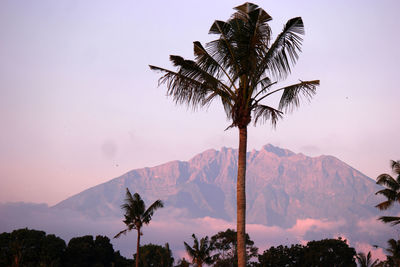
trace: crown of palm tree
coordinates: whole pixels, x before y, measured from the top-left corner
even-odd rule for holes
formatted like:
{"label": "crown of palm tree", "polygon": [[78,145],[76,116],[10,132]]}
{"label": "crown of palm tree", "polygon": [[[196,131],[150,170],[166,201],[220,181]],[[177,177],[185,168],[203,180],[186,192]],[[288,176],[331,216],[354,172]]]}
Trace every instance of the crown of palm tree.
{"label": "crown of palm tree", "polygon": [[[382,195],[387,199],[375,206],[381,210],[386,210],[393,206],[394,202],[400,202],[400,161],[396,161],[392,160],[390,165],[392,170],[396,177],[392,177],[391,175],[385,173],[378,176],[376,183],[380,185],[385,186],[386,188],[378,191],[375,195]],[[400,217],[390,216],[382,216],[378,219],[386,223],[390,223],[394,225],[400,224]]]}
{"label": "crown of palm tree", "polygon": [[163,203],[161,200],[157,200],[146,209],[146,206],[140,195],[136,192],[133,196],[130,192],[128,188],[126,190],[126,197],[124,203],[121,207],[125,212],[124,217],[126,218],[122,221],[127,225],[127,228],[116,235],[115,238],[118,238],[121,234],[125,234],[129,231],[133,229],[140,230],[143,224],[149,224],[156,209],[163,207]]}
{"label": "crown of palm tree", "polygon": [[356,257],[360,267],[376,267],[379,261],[377,258],[374,262],[372,259],[371,252],[369,251],[366,257],[365,253],[361,252],[356,255]]}
{"label": "crown of palm tree", "polygon": [[[256,124],[270,120],[273,126],[282,117],[283,111],[290,111],[299,105],[301,98],[309,99],[314,95],[319,84],[318,80],[304,81],[285,87],[275,88],[276,84],[287,77],[296,61],[301,50],[302,38],[304,27],[302,19],[298,17],[289,20],[275,40],[271,43],[271,30],[268,23],[272,18],[268,13],[254,4],[248,2],[234,8],[236,12],[226,22],[217,20],[211,26],[209,33],[218,37],[204,46],[198,41],[194,41],[194,60],[188,60],[176,55],[171,55],[170,59],[176,71],[150,65],[151,70],[161,71],[164,75],[159,79],[159,84],[165,83],[167,87],[167,95],[172,97],[177,104],[184,104],[194,109],[207,106],[215,99],[221,100],[227,117],[232,122],[228,127],[239,127],[239,142],[237,188],[237,217],[238,267],[245,267],[246,263],[245,230],[246,199],[245,192],[245,180],[247,137],[247,127],[252,120]],[[281,93],[279,105],[275,108],[265,103],[265,99],[277,93]]]}
{"label": "crown of palm tree", "polygon": [[[298,60],[298,54],[301,50],[302,38],[304,31],[303,20],[299,17],[293,18],[286,23],[283,30],[271,45],[271,30],[268,22],[273,19],[262,9],[252,3],[246,3],[235,8],[237,10],[227,22],[217,20],[212,24],[209,33],[218,35],[217,39],[207,43],[205,47],[198,41],[194,41],[194,50],[195,60],[188,60],[176,55],[170,55],[171,63],[179,70],[173,71],[150,65],[151,69],[163,72],[164,76],[160,78],[159,83],[166,83],[168,88],[167,95],[171,96],[177,104],[185,104],[193,108],[208,106],[214,99],[219,98],[222,102],[227,116],[232,122],[231,126],[245,127],[249,124],[253,116],[255,124],[260,121],[271,120],[273,126],[282,115],[282,110],[289,110],[299,105],[301,96],[310,99],[314,94],[319,81],[301,81],[296,84],[272,90],[273,86],[279,81],[285,78],[291,71],[291,66]],[[260,103],[267,97],[278,92],[282,93],[278,109]]]}
{"label": "crown of palm tree", "polygon": [[195,264],[200,265],[204,263],[208,264],[212,264],[213,260],[210,254],[214,248],[213,246],[213,242],[210,242],[210,241],[207,235],[206,237],[200,239],[200,243],[199,241],[195,234],[192,234],[193,242],[193,246],[188,245],[186,242],[184,242],[185,248],[188,254],[192,259],[192,262]]}

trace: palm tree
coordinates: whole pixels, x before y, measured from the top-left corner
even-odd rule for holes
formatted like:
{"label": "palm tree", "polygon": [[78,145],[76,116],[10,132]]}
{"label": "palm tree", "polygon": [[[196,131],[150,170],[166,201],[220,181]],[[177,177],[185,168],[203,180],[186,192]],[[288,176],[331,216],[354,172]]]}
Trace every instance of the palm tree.
{"label": "palm tree", "polygon": [[388,242],[389,248],[385,250],[391,254],[387,255],[387,260],[391,267],[392,266],[400,266],[400,240],[389,239]]}
{"label": "palm tree", "polygon": [[208,236],[201,238],[200,243],[194,233],[192,236],[194,242],[193,246],[188,245],[185,241],[184,243],[185,247],[188,254],[192,259],[192,263],[197,265],[195,266],[198,267],[202,267],[203,263],[208,264],[212,264],[213,262],[211,255],[210,255],[213,249],[213,244],[210,240],[209,242]]}
{"label": "palm tree", "polygon": [[[381,210],[386,210],[390,208],[395,202],[400,202],[400,161],[396,161],[392,160],[391,163],[392,172],[398,176],[394,178],[390,175],[385,173],[378,176],[377,179],[377,184],[385,186],[386,188],[376,192],[376,195],[381,194],[387,199],[375,206]],[[391,223],[392,225],[396,225],[400,223],[400,217],[390,216],[382,216],[378,219],[386,223]]]}
{"label": "palm tree", "polygon": [[358,253],[356,256],[358,263],[360,267],[373,267],[377,266],[379,260],[377,259],[374,261],[372,261],[371,252],[369,251],[367,255],[367,256],[362,252]]}
{"label": "palm tree", "polygon": [[[297,61],[301,47],[304,28],[302,19],[298,17],[289,20],[274,42],[271,42],[271,30],[268,23],[273,18],[262,9],[253,3],[245,3],[235,8],[236,12],[226,22],[216,21],[212,24],[209,33],[218,35],[217,39],[207,43],[205,47],[198,41],[194,42],[194,50],[195,60],[186,60],[180,56],[170,55],[171,63],[179,70],[175,71],[150,65],[151,70],[159,71],[164,74],[159,80],[159,84],[167,84],[167,95],[172,97],[177,104],[185,104],[189,107],[195,108],[207,106],[215,99],[220,100],[231,123],[228,128],[237,127],[239,131],[239,142],[237,184],[237,217],[238,267],[246,267],[245,230],[246,199],[245,190],[246,159],[247,143],[247,127],[253,121],[255,126],[258,122],[270,121],[274,127],[285,111],[290,111],[299,105],[302,97],[309,100],[315,94],[319,81],[302,81],[293,85],[275,88],[276,84],[290,74],[292,65]],[[279,105],[275,108],[265,103],[266,98],[281,93]]]}
{"label": "palm tree", "polygon": [[125,203],[121,207],[125,212],[124,216],[125,220],[122,221],[126,224],[127,228],[118,233],[118,234],[113,237],[117,238],[121,236],[121,234],[125,234],[133,229],[137,230],[137,246],[136,259],[136,267],[140,266],[139,265],[139,255],[140,237],[142,234],[141,229],[144,224],[146,225],[150,223],[155,210],[163,207],[163,203],[161,200],[157,200],[146,209],[145,204],[138,193],[134,193],[133,197],[128,188],[126,188],[126,194]]}

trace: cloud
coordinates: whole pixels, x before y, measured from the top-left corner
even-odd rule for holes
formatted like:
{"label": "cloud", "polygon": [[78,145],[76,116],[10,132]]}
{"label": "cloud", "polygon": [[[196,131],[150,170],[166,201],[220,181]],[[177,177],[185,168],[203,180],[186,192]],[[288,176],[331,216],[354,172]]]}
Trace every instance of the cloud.
{"label": "cloud", "polygon": [[[350,246],[355,247],[357,251],[361,251],[365,253],[372,252],[374,258],[385,259],[384,250],[387,240],[397,236],[392,228],[376,220],[376,218],[364,219],[349,222],[343,219],[336,221],[322,220],[308,218],[297,220],[295,225],[288,229],[282,227],[257,224],[246,224],[246,230],[258,248],[260,253],[272,246],[298,244],[305,244],[309,241],[336,237],[340,236],[348,240]],[[0,205],[0,232],[9,232],[13,230],[27,227],[33,229],[42,230],[59,236],[68,242],[70,238],[85,235],[106,235],[111,239],[115,250],[120,250],[122,255],[131,258],[135,251],[136,233],[130,233],[117,239],[113,239],[114,235],[126,227],[121,218],[104,218],[93,220],[73,211],[50,208],[44,204],[10,203]],[[150,243],[162,245],[169,243],[176,259],[187,257],[183,243],[185,240],[189,245],[192,241],[191,236],[194,232],[200,238],[213,235],[228,228],[235,229],[237,223],[211,217],[195,218],[186,217],[187,213],[184,209],[166,208],[156,213],[151,223],[143,228],[143,235],[140,244],[146,244]],[[376,244],[379,248],[373,248]]]}

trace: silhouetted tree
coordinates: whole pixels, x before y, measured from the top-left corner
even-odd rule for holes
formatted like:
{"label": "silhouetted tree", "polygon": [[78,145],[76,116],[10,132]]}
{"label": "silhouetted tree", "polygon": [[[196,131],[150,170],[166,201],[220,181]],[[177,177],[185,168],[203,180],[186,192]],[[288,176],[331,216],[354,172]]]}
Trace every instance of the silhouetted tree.
{"label": "silhouetted tree", "polygon": [[[207,106],[215,99],[219,99],[222,103],[228,119],[233,123],[228,127],[237,127],[239,131],[239,141],[237,187],[237,215],[238,267],[246,267],[245,223],[246,205],[245,185],[247,138],[247,128],[251,121],[255,123],[270,120],[274,126],[282,115],[282,110],[291,110],[299,105],[301,96],[309,99],[315,94],[319,81],[305,81],[273,90],[275,84],[284,79],[290,74],[292,65],[296,63],[301,48],[304,31],[303,20],[299,17],[290,19],[274,42],[271,42],[271,30],[268,23],[273,18],[257,5],[247,2],[235,8],[236,12],[225,22],[216,20],[211,27],[209,33],[218,35],[217,39],[209,42],[204,48],[200,42],[194,42],[194,50],[195,60],[186,60],[180,56],[170,55],[171,63],[179,70],[173,71],[150,65],[152,69],[166,74],[160,78],[159,83],[164,83],[168,86],[167,95],[172,96],[176,103],[185,104],[194,108]],[[262,102],[276,93],[282,93],[279,104],[277,109]]]}
{"label": "silhouetted tree", "polygon": [[46,235],[45,231],[32,230],[25,228],[12,231],[11,233],[4,233],[0,234],[0,266],[11,266],[15,267],[22,266],[61,266],[62,256],[66,246],[64,240],[61,239],[53,235]]}
{"label": "silhouetted tree", "polygon": [[[140,247],[140,259],[139,266],[144,267],[171,267],[173,266],[174,258],[172,257],[172,253],[169,247],[169,243],[166,243],[164,247],[159,245],[151,244],[147,244],[143,246]],[[134,256],[134,260],[136,261],[136,253]]]}
{"label": "silhouetted tree", "polygon": [[[392,177],[391,175],[385,173],[378,176],[376,183],[387,188],[380,190],[375,194],[382,195],[387,199],[375,206],[381,210],[386,210],[392,206],[396,202],[400,202],[400,161],[396,161],[392,160],[391,165],[392,170],[396,177]],[[392,225],[396,225],[400,223],[400,217],[392,216],[382,216],[378,219],[386,223],[391,223]]]}
{"label": "silhouetted tree", "polygon": [[80,237],[75,237],[70,240],[66,249],[64,260],[66,266],[88,267],[101,266],[105,267],[115,265],[115,253],[112,245],[108,237],[99,235],[94,239],[92,235],[88,235]]}
{"label": "silhouetted tree", "polygon": [[[214,247],[214,251],[218,252],[214,256],[215,263],[214,264],[215,267],[232,266],[237,266],[237,231],[230,229],[225,230],[227,231],[220,231],[215,235],[210,238],[213,243]],[[258,253],[258,248],[254,246],[254,243],[246,232],[246,257],[248,260],[257,257]]]}
{"label": "silhouetted tree", "polygon": [[291,245],[291,247],[281,245],[276,247],[273,246],[263,252],[258,258],[260,267],[289,267],[304,266],[304,246],[299,244]]}
{"label": "silhouetted tree", "polygon": [[305,266],[324,266],[328,267],[341,266],[351,267],[352,266],[356,267],[355,259],[356,253],[355,249],[348,246],[347,241],[339,237],[338,239],[327,239],[316,241],[312,241],[308,242],[305,248],[304,257]]}
{"label": "silhouetted tree", "polygon": [[48,235],[42,231],[26,229],[15,230],[11,233],[4,233],[0,234],[0,266],[15,267],[19,266],[38,267],[58,267],[62,266],[69,267],[77,266],[82,267],[86,266],[95,267],[124,267],[131,266],[133,261],[125,258],[120,255],[119,251],[115,252],[109,238],[105,236],[96,236],[95,240],[92,235],[72,238],[67,247],[64,240],[52,234]]}
{"label": "silhouetted tree", "polygon": [[190,265],[191,264],[187,261],[186,260],[184,257],[183,259],[179,260],[177,265],[174,267],[189,267]]}
{"label": "silhouetted tree", "polygon": [[357,260],[359,267],[376,267],[379,262],[379,261],[377,258],[374,262],[372,259],[371,253],[370,250],[366,256],[365,253],[361,252],[356,255]]}
{"label": "silhouetted tree", "polygon": [[[125,203],[121,207],[125,212],[124,216],[125,220],[122,221],[126,224],[127,228],[118,233],[114,238],[118,238],[121,234],[125,234],[133,229],[137,230],[137,250],[136,254],[138,259],[140,259],[140,237],[142,234],[141,229],[143,225],[149,224],[155,211],[156,210],[163,207],[163,203],[161,200],[157,200],[146,209],[145,203],[137,192],[132,196],[128,188],[126,188],[126,194]],[[140,266],[139,265],[139,260],[136,261],[136,267]]]}
{"label": "silhouetted tree", "polygon": [[40,258],[40,266],[44,266],[53,267],[62,266],[62,261],[66,248],[66,244],[64,240],[60,238],[55,236],[54,234],[49,234],[51,235],[46,235],[42,241],[41,246],[39,260]]}
{"label": "silhouetted tree", "polygon": [[400,266],[400,240],[391,239],[387,241],[389,246],[386,250],[389,254],[388,256],[387,254],[387,261],[386,261],[389,266]]}
{"label": "silhouetted tree", "polygon": [[188,254],[192,259],[192,263],[197,265],[195,266],[200,267],[204,264],[211,264],[214,262],[211,253],[214,248],[211,240],[211,243],[207,235],[206,237],[200,239],[200,243],[199,241],[195,235],[196,234],[192,234],[193,241],[193,245],[192,246],[188,245],[185,241],[184,244],[185,248]]}
{"label": "silhouetted tree", "polygon": [[319,266],[330,267],[349,267],[353,266],[356,267],[355,259],[356,253],[354,248],[349,247],[346,240],[338,239],[326,239],[318,241],[309,241],[306,246],[300,245],[293,245],[290,247],[284,246],[272,247],[267,250],[261,255],[259,255],[259,266],[264,267],[315,267]]}
{"label": "silhouetted tree", "polygon": [[66,249],[65,256],[65,266],[87,267],[91,266],[93,262],[97,259],[95,258],[94,243],[93,236],[89,235],[85,235],[87,236],[77,237],[71,238]]}

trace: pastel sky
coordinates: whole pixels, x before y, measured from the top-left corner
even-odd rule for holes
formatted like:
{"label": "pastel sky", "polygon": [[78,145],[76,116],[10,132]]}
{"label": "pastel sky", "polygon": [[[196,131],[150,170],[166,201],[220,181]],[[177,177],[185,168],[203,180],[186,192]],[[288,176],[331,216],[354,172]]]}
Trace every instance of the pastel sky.
{"label": "pastel sky", "polygon": [[[168,55],[177,54],[192,59],[192,41],[206,43],[212,37],[206,33],[215,19],[226,20],[243,1],[172,1],[151,0],[147,1],[61,0],[20,1],[2,0],[0,7],[0,202],[22,201],[54,204],[87,188],[109,180],[135,168],[150,167],[172,160],[188,160],[194,155],[210,148],[237,147],[237,129],[223,131],[229,124],[218,102],[206,110],[194,112],[182,106],[177,106],[165,96],[165,86],[156,87],[159,74],[149,70],[148,64],[171,68]],[[274,37],[280,32],[287,20],[300,15],[304,20],[306,32],[303,45],[303,52],[291,76],[283,85],[302,80],[321,79],[317,94],[310,103],[305,103],[297,110],[280,121],[275,130],[268,124],[250,127],[248,149],[258,149],[268,143],[312,156],[324,154],[334,155],[373,179],[379,174],[390,171],[389,159],[399,160],[400,137],[399,103],[400,21],[397,16],[400,5],[398,0],[308,1],[289,0],[279,1],[255,1],[275,19],[271,23]]]}

